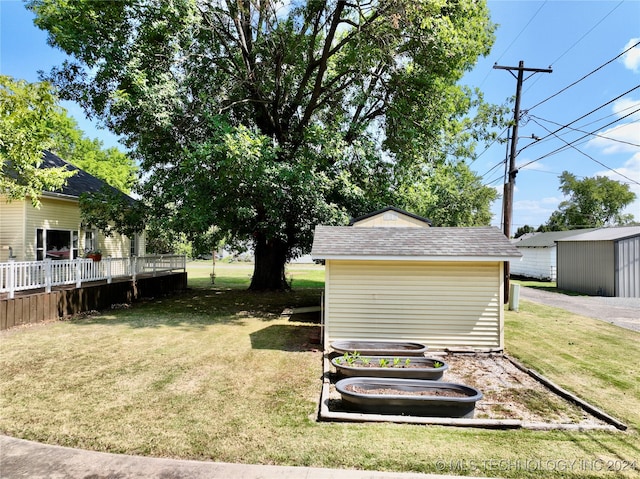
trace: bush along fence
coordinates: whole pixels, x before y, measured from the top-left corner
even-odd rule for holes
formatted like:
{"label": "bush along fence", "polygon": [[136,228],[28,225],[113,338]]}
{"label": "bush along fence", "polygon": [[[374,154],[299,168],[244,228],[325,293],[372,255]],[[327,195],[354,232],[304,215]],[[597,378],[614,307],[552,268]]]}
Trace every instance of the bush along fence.
{"label": "bush along fence", "polygon": [[44,288],[45,293],[50,293],[53,286],[73,285],[77,288],[81,287],[83,283],[104,280],[110,285],[115,278],[130,278],[135,282],[138,275],[154,275],[186,271],[186,257],[182,255],[155,255],[126,258],[117,258],[107,257],[101,261],[84,258],[78,258],[70,260],[18,261],[0,262],[0,293],[6,293],[8,298],[12,299],[17,291],[35,290]]}

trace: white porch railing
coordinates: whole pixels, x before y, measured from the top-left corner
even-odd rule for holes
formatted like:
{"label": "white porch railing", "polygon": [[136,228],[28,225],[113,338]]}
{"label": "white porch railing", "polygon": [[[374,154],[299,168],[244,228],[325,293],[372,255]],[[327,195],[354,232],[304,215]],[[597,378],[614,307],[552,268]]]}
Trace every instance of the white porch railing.
{"label": "white porch railing", "polygon": [[105,280],[110,284],[114,278],[129,277],[135,280],[138,274],[150,274],[154,276],[159,273],[178,271],[186,271],[186,257],[182,255],[157,255],[126,258],[118,258],[106,257],[101,261],[95,262],[91,259],[81,258],[70,260],[19,261],[11,261],[4,263],[0,263],[0,293],[8,293],[8,298],[13,298],[16,291],[45,288],[45,292],[50,292],[53,286],[68,285],[74,284],[78,288],[85,282]]}

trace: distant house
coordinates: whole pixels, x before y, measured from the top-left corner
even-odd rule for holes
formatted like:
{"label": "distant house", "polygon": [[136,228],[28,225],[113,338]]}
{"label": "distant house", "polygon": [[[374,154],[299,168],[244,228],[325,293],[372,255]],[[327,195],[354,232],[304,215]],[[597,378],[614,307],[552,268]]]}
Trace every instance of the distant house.
{"label": "distant house", "polygon": [[[429,227],[429,221],[392,208],[354,220],[351,226],[317,226],[311,254],[313,258],[325,261],[324,344],[337,340],[366,340],[419,341],[437,349],[500,350],[504,348],[503,327],[503,261],[520,258],[520,253],[498,229],[490,227],[455,228]],[[384,226],[384,221],[393,222],[394,226]]]}
{"label": "distant house", "polygon": [[78,172],[68,179],[66,186],[59,190],[51,192],[43,192],[39,209],[33,207],[30,199],[7,202],[5,198],[0,198],[0,261],[7,261],[11,255],[15,260],[22,261],[42,260],[46,258],[55,259],[69,259],[84,256],[86,251],[100,249],[103,255],[110,255],[114,257],[126,257],[145,254],[145,244],[144,233],[131,238],[115,234],[107,237],[100,231],[90,225],[81,224],[79,204],[79,196],[85,192],[96,192],[106,185],[110,188],[105,182],[74,166],[50,152],[45,150],[41,167],[46,168],[63,166]]}
{"label": "distant house", "polygon": [[603,228],[567,238],[558,240],[557,265],[558,275],[557,284],[559,288],[580,292],[591,295],[625,297],[640,297],[640,226]]}
{"label": "distant house", "polygon": [[510,274],[523,277],[543,280],[556,281],[556,251],[557,253],[556,241],[594,230],[595,229],[585,229],[581,230],[559,231],[530,234],[511,241],[514,245],[522,254],[521,260],[510,263]]}

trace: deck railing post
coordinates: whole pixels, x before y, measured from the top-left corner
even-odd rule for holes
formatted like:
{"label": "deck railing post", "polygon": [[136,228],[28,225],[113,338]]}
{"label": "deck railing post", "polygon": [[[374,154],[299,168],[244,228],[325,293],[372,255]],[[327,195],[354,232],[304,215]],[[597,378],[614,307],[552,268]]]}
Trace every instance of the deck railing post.
{"label": "deck railing post", "polygon": [[112,258],[113,257],[109,256],[106,259],[106,267],[107,283],[110,284],[112,283]]}
{"label": "deck railing post", "polygon": [[153,265],[153,277],[157,276],[156,275],[156,273],[158,262],[162,260],[162,256],[159,257],[159,260],[157,256],[154,258]]}
{"label": "deck railing post", "polygon": [[52,265],[51,261],[53,261],[49,258],[44,259],[44,274],[45,290],[46,294],[51,292],[52,282]]}
{"label": "deck railing post", "polygon": [[8,293],[8,298],[13,300],[14,296],[16,275],[15,263],[14,259],[11,258],[8,260],[9,264],[7,281]]}
{"label": "deck railing post", "polygon": [[77,258],[73,260],[73,261],[75,268],[76,284],[76,288],[80,288],[82,284],[82,263],[80,258]]}
{"label": "deck railing post", "polygon": [[135,281],[136,281],[137,271],[138,266],[137,263],[137,258],[134,254],[131,258],[131,270],[132,280]]}

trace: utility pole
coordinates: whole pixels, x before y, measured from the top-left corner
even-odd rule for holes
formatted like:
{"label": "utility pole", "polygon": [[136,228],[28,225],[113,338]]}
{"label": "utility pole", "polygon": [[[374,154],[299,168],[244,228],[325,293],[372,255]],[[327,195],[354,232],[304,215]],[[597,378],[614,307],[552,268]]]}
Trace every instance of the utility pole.
{"label": "utility pole", "polygon": [[[502,66],[495,64],[493,68],[496,69],[508,70],[517,81],[514,114],[514,119],[511,138],[511,144],[509,157],[508,178],[504,186],[503,203],[503,220],[504,218],[503,231],[508,240],[511,235],[511,228],[513,208],[513,200],[515,183],[515,179],[518,171],[516,167],[517,146],[520,115],[520,106],[522,89],[522,85],[525,80],[524,76],[524,72],[531,72],[527,79],[537,73],[551,73],[553,69],[527,68],[524,67],[524,61],[520,61],[518,67]],[[504,262],[504,302],[507,303],[509,299],[509,281],[510,275],[509,266],[509,262]],[[512,72],[517,69],[517,76]]]}

